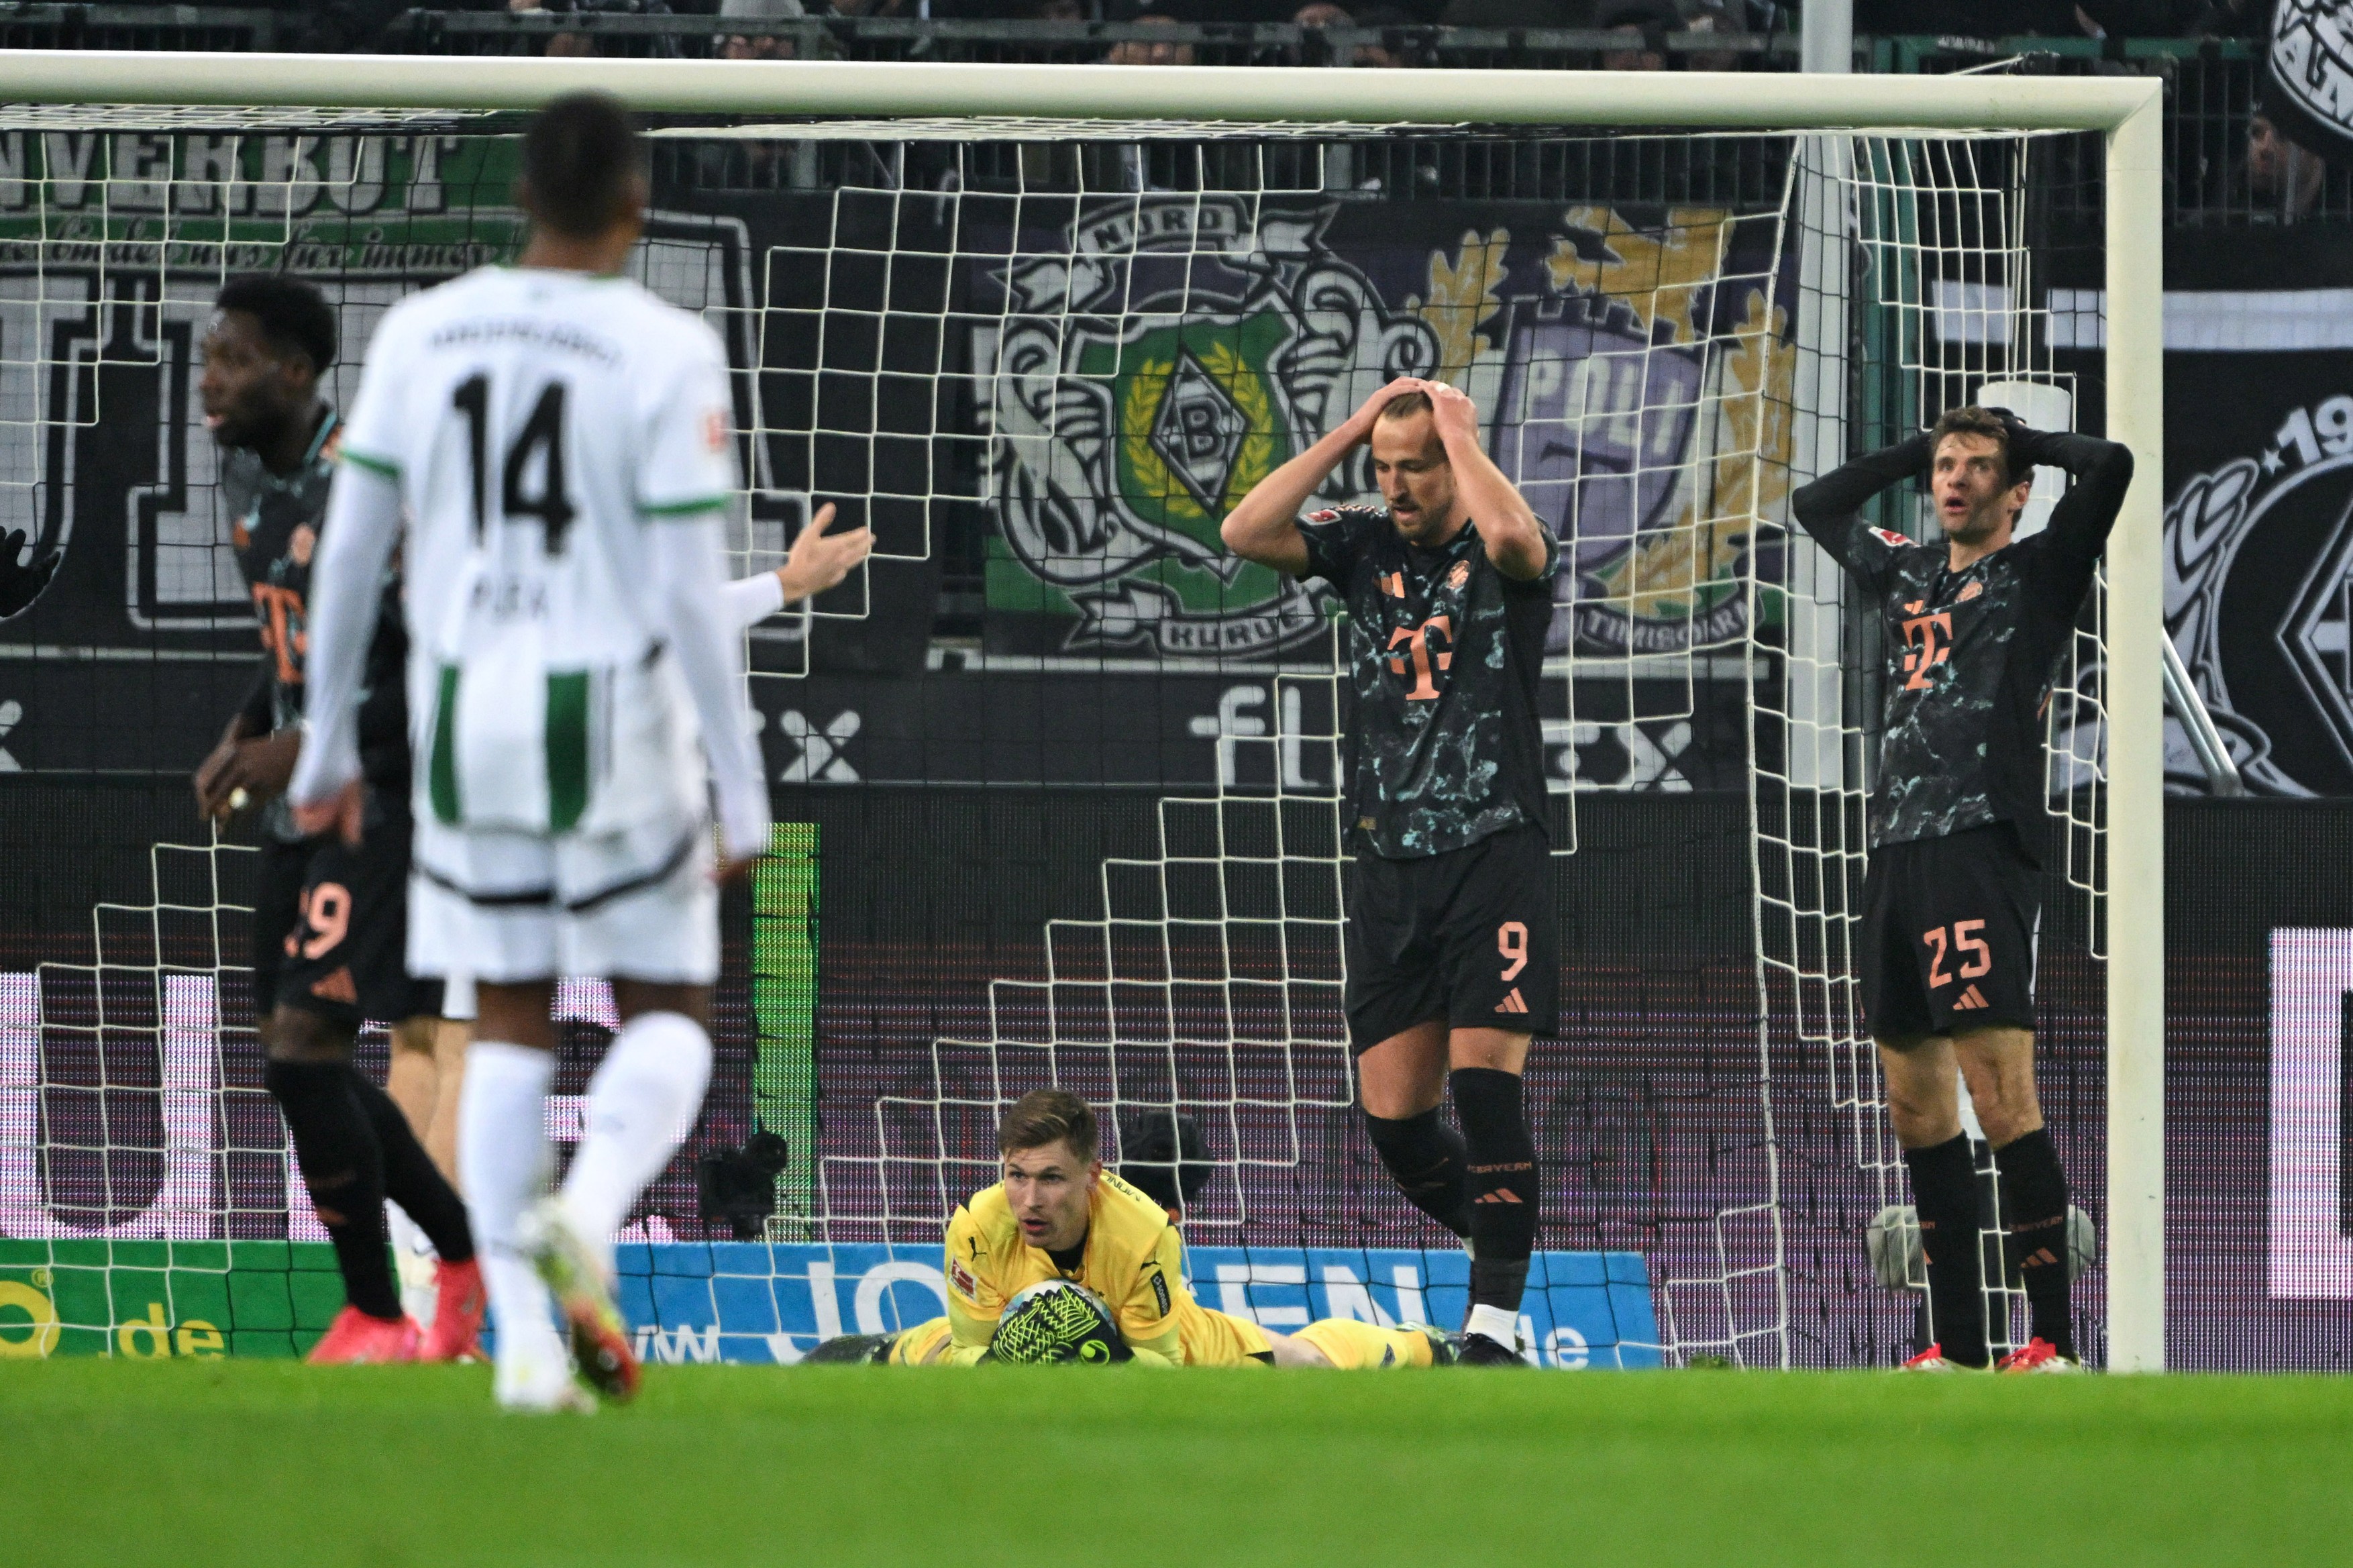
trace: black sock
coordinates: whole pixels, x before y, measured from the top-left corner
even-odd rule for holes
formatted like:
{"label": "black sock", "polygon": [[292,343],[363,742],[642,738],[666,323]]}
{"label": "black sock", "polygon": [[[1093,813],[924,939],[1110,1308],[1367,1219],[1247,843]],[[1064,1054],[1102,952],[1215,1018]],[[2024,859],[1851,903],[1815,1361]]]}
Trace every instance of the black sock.
{"label": "black sock", "polygon": [[1491,1305],[1516,1314],[1521,1302],[1538,1228],[1541,1186],[1534,1143],[1524,1112],[1522,1079],[1516,1074],[1490,1068],[1461,1068],[1450,1074],[1450,1085],[1468,1150],[1466,1171],[1471,1195],[1470,1232],[1472,1247],[1471,1305]]}
{"label": "black sock", "polygon": [[1416,1116],[1394,1120],[1365,1115],[1369,1142],[1409,1203],[1461,1237],[1470,1235],[1471,1216],[1466,1186],[1466,1146],[1462,1136],[1445,1125],[1437,1108]]}
{"label": "black sock", "polygon": [[1964,1133],[1938,1145],[1905,1151],[1927,1269],[1932,1330],[1946,1359],[1962,1365],[1983,1366],[1987,1361],[1977,1178],[1969,1139]]}
{"label": "black sock", "polygon": [[354,1068],[350,1076],[354,1095],[373,1127],[381,1152],[385,1192],[429,1238],[442,1261],[457,1265],[472,1259],[474,1247],[464,1205],[419,1142],[403,1112],[384,1089]]}
{"label": "black sock", "polygon": [[350,1088],[353,1070],[343,1061],[270,1061],[266,1065],[265,1084],[280,1107],[311,1202],[334,1247],[350,1304],[374,1317],[396,1321],[402,1314],[388,1254],[382,1154],[373,1128]]}
{"label": "black sock", "polygon": [[2052,1344],[2063,1356],[2074,1357],[2067,1259],[2068,1196],[2063,1173],[2046,1130],[2037,1129],[1995,1152],[2005,1229],[2005,1264],[2019,1275],[2032,1309],[2033,1333]]}

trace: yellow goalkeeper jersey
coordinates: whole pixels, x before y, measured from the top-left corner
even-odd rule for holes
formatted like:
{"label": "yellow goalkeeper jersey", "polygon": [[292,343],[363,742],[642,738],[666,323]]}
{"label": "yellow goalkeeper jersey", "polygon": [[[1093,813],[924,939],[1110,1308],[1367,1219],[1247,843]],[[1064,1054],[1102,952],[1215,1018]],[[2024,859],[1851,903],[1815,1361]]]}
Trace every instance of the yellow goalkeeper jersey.
{"label": "yellow goalkeeper jersey", "polygon": [[1109,1171],[1103,1171],[1090,1198],[1090,1223],[1077,1268],[1066,1271],[1044,1250],[1032,1247],[1022,1237],[1001,1184],[976,1194],[954,1214],[946,1233],[944,1271],[955,1362],[968,1363],[984,1352],[1007,1302],[1025,1288],[1051,1279],[1070,1279],[1098,1294],[1112,1309],[1125,1343],[1143,1360],[1170,1366],[1184,1363],[1179,1324],[1195,1306],[1181,1279],[1182,1239],[1163,1207]]}

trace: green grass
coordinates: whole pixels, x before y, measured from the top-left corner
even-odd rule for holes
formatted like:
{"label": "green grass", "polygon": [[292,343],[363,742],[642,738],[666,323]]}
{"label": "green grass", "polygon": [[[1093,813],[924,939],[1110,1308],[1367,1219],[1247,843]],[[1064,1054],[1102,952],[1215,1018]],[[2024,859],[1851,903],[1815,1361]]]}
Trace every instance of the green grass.
{"label": "green grass", "polygon": [[897,1372],[874,1369],[654,1368],[638,1404],[584,1420],[501,1417],[481,1369],[61,1361],[0,1363],[0,1515],[11,1561],[46,1564],[338,1565],[873,1563],[1346,1564],[1857,1563],[2301,1563],[2353,1560],[2353,1380],[2306,1378],[1905,1379],[1890,1375]]}

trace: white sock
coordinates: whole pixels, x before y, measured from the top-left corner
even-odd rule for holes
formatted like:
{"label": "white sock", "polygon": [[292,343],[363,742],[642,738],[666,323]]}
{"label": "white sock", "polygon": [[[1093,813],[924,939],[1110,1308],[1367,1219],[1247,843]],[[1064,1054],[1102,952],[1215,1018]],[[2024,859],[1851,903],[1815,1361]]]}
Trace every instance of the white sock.
{"label": "white sock", "polygon": [[396,1267],[396,1279],[405,1310],[422,1326],[429,1326],[438,1299],[436,1288],[436,1254],[428,1239],[396,1203],[386,1200],[387,1228]]}
{"label": "white sock", "polygon": [[692,1127],[702,1103],[712,1068],[712,1046],[705,1030],[686,1016],[669,1011],[638,1015],[617,1035],[589,1084],[583,1134],[562,1192],[567,1214],[611,1271],[611,1240],[646,1185],[660,1173]]}
{"label": "white sock", "polygon": [[563,1367],[565,1352],[555,1328],[549,1296],[520,1246],[522,1217],[545,1193],[550,1163],[544,1101],[555,1068],[554,1053],[504,1043],[476,1041],[469,1048],[459,1107],[459,1156],[466,1201],[493,1318],[498,1383],[503,1390],[516,1375],[532,1375],[550,1363]]}
{"label": "white sock", "polygon": [[1514,1314],[1491,1303],[1472,1306],[1463,1332],[1480,1334],[1507,1348],[1517,1350],[1517,1320]]}

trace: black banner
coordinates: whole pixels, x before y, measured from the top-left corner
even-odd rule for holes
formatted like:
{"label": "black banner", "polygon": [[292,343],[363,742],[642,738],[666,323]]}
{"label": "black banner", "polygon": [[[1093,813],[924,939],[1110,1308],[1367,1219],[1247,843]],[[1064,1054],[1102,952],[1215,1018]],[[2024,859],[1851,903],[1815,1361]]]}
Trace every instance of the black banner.
{"label": "black banner", "polygon": [[[2167,626],[2251,788],[2284,796],[2353,795],[2353,263],[2341,235],[2296,231],[2176,236],[2167,293]],[[2202,789],[2205,782],[2177,717],[2168,716],[2168,773],[2176,784]]]}

